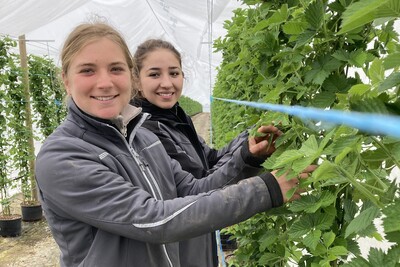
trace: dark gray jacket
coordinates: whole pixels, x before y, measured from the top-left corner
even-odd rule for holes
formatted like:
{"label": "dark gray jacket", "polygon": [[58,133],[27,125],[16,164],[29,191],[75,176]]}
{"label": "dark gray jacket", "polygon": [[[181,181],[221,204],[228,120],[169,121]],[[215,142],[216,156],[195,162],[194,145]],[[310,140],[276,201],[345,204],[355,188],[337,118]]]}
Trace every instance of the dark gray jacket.
{"label": "dark gray jacket", "polygon": [[[247,162],[248,166],[242,169],[243,175],[249,177],[257,175],[261,169],[260,164],[266,160],[264,159],[253,157],[248,150],[248,131],[243,132],[223,148],[218,150],[212,148],[207,145],[202,137],[198,136],[195,128],[191,119],[177,103],[170,109],[164,109],[154,105],[145,99],[137,98],[131,102],[136,106],[142,108],[142,112],[151,114],[151,117],[142,124],[152,132],[157,135],[170,157],[178,161],[181,165],[182,169],[191,173],[197,178],[210,177],[208,178],[217,177],[224,173],[228,176],[233,176],[237,175],[238,168],[233,167],[236,163],[240,166],[244,166],[243,161]],[[201,267],[209,267],[218,266],[218,260],[216,240],[213,232],[205,235],[199,236],[188,240],[180,241],[180,258],[182,266]],[[236,153],[238,149],[242,153]]]}
{"label": "dark gray jacket", "polygon": [[169,157],[158,138],[145,128],[140,127],[146,117],[141,115],[137,108],[129,105],[123,113],[123,121],[115,121],[115,126],[109,122],[96,120],[82,113],[71,100],[69,106],[69,114],[65,122],[44,142],[36,159],[36,176],[43,208],[53,235],[61,250],[61,266],[141,266],[180,266],[178,241],[198,236],[240,222],[258,213],[282,204],[282,197],[279,186],[271,174],[266,174],[242,180],[241,169],[235,177],[223,175],[211,179],[196,179],[189,173],[182,170],[179,163]]}

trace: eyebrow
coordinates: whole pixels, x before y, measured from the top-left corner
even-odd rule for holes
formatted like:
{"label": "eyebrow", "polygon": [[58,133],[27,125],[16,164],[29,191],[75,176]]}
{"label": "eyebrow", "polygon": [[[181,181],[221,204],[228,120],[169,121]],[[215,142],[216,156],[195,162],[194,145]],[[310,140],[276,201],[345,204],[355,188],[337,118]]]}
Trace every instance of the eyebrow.
{"label": "eyebrow", "polygon": [[[93,67],[97,65],[94,63],[81,63],[83,64],[78,64],[77,67]],[[108,65],[112,66],[119,65],[123,65],[127,66],[127,63],[123,62],[112,62],[112,63]]]}
{"label": "eyebrow", "polygon": [[[152,67],[146,70],[149,71],[159,70],[162,68],[158,67]],[[176,66],[174,67],[168,67],[169,70],[172,70],[179,69],[181,68]]]}

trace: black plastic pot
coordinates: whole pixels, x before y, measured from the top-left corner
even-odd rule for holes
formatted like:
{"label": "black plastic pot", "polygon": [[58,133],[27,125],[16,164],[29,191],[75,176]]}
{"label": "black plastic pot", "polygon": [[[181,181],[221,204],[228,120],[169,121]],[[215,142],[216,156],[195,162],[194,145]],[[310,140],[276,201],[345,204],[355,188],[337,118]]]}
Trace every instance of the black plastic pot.
{"label": "black plastic pot", "polygon": [[5,216],[0,217],[0,236],[5,237],[15,237],[21,235],[21,229],[22,231],[21,222],[21,216],[19,215],[13,215],[5,217]]}
{"label": "black plastic pot", "polygon": [[21,204],[21,207],[22,221],[36,221],[41,220],[43,216],[41,204],[33,205],[27,205]]}

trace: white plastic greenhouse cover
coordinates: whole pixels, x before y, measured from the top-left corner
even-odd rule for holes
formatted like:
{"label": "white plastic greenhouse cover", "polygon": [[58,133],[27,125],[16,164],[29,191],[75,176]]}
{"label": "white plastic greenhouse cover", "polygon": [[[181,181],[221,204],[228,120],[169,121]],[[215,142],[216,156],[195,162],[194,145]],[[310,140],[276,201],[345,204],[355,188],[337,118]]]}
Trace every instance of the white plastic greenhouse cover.
{"label": "white plastic greenhouse cover", "polygon": [[133,53],[138,44],[149,38],[161,38],[174,44],[182,54],[183,68],[186,77],[183,94],[201,103],[205,111],[209,110],[211,90],[216,73],[215,68],[220,64],[221,56],[213,52],[210,41],[224,35],[223,23],[232,17],[232,11],[242,4],[237,0],[0,0],[0,36],[8,35],[15,39],[24,34],[27,41],[27,52],[31,54],[51,56],[59,66],[59,53],[66,36],[77,24],[87,21],[96,16],[101,17],[116,28],[124,35]]}

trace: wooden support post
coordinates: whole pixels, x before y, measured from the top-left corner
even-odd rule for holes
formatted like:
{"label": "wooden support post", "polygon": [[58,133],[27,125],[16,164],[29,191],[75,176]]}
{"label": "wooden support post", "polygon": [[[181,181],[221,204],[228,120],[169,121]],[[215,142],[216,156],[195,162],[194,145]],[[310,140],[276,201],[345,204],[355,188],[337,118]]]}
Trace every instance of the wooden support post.
{"label": "wooden support post", "polygon": [[31,110],[30,92],[29,85],[29,75],[27,57],[26,44],[25,35],[21,35],[19,38],[19,46],[21,65],[23,73],[22,82],[23,82],[25,101],[25,107],[26,119],[25,123],[27,131],[30,133],[28,142],[29,146],[28,150],[30,155],[29,162],[29,177],[31,188],[30,187],[31,192],[32,200],[38,200],[37,193],[35,177],[35,172],[34,168],[35,164],[35,150],[33,136],[34,136],[33,132]]}

